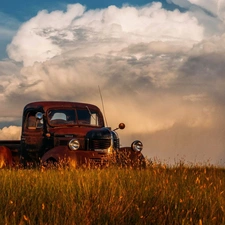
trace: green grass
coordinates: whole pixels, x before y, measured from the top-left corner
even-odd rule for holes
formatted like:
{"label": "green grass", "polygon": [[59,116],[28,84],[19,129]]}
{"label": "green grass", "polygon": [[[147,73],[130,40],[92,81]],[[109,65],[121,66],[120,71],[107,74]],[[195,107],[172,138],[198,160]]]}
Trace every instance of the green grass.
{"label": "green grass", "polygon": [[45,170],[41,169],[24,170],[16,169],[4,169],[0,170],[0,224],[16,225],[29,224],[33,225],[37,224],[44,225],[92,225],[97,224],[101,225],[108,224],[112,225],[135,224],[152,224],[156,225],[171,224],[197,224],[202,225],[225,224],[225,169],[211,166],[185,166],[181,164],[173,167],[169,167],[165,165],[154,164],[144,169],[140,170],[136,169],[123,169],[114,167],[103,169],[49,169]]}

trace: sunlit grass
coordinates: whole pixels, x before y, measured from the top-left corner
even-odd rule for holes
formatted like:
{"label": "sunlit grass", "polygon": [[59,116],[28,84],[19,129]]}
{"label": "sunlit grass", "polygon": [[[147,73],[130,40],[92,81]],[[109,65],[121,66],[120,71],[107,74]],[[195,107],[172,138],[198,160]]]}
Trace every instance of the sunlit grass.
{"label": "sunlit grass", "polygon": [[185,224],[225,224],[225,216],[224,212],[225,206],[225,169],[209,166],[185,166],[181,164],[171,167],[165,165],[153,163],[145,169],[140,169],[110,167],[105,169],[36,169],[28,170],[4,169],[0,170],[0,224],[40,224],[57,225],[66,224],[70,225],[77,224],[102,224]]}

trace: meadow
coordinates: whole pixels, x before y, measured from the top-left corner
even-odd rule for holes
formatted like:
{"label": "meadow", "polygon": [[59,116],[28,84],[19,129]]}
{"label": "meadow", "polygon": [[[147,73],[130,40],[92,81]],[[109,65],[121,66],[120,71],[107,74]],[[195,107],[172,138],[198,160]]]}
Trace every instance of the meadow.
{"label": "meadow", "polygon": [[202,225],[225,224],[225,169],[212,166],[196,166],[198,165],[187,166],[182,163],[172,167],[158,163],[154,163],[145,169],[139,169],[112,167],[101,169],[70,169],[66,168],[48,169],[4,169],[0,170],[0,224],[9,225],[24,225],[28,224],[35,225],[107,225],[139,224],[170,225],[195,224]]}

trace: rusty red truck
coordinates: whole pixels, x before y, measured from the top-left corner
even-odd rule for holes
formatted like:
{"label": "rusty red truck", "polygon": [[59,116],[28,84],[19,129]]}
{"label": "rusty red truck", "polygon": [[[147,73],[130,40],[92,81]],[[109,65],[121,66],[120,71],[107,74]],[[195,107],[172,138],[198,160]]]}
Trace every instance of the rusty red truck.
{"label": "rusty red truck", "polygon": [[116,130],[126,128],[122,122],[115,130],[105,126],[104,118],[102,113],[98,107],[92,104],[75,102],[59,101],[41,101],[30,103],[25,106],[23,111],[22,124],[21,140],[4,140],[0,141],[0,168],[4,165],[19,164],[24,166],[58,164],[63,163],[67,165],[72,165],[76,167],[84,165],[106,165],[112,163],[116,163],[122,165],[145,165],[145,159],[142,153],[143,143],[137,139],[128,147],[121,147],[119,137]]}

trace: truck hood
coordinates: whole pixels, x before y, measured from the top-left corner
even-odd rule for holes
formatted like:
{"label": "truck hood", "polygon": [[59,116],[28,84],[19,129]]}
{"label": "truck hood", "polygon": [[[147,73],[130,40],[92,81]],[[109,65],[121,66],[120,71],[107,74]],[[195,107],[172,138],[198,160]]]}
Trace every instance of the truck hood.
{"label": "truck hood", "polygon": [[[55,128],[50,128],[49,131],[51,134],[51,135],[58,136],[68,136],[70,135],[74,137],[84,137],[87,133],[88,132],[91,130],[96,129],[96,127],[67,127],[68,128],[62,127],[64,128],[60,127],[61,128],[57,127],[53,127]],[[100,127],[99,129],[101,129]]]}

